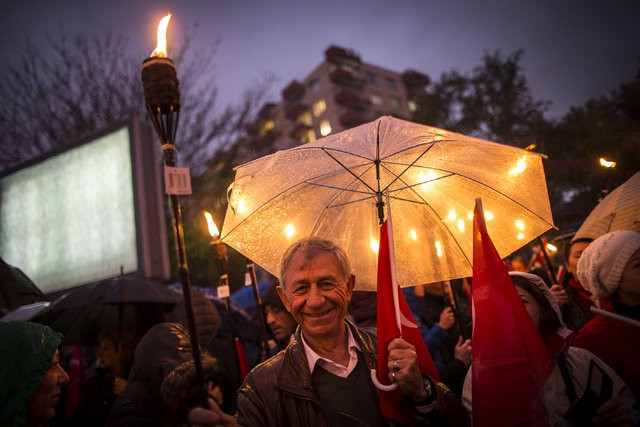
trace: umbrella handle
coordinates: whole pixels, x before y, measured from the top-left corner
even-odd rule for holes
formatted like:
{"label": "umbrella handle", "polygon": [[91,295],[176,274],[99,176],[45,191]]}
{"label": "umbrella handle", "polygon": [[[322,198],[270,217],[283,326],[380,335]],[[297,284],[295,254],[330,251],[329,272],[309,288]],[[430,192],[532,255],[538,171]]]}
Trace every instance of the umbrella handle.
{"label": "umbrella handle", "polygon": [[371,369],[371,379],[376,388],[382,391],[392,391],[399,387],[399,383],[393,383],[389,385],[382,384],[378,379],[377,376],[377,370],[375,369]]}

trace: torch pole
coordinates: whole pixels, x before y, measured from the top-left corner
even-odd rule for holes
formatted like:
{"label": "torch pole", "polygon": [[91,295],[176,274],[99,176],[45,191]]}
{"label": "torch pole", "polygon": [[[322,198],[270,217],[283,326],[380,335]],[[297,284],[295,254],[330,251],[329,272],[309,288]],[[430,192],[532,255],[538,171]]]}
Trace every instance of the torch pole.
{"label": "torch pole", "polygon": [[[207,394],[202,364],[194,313],[193,308],[191,294],[190,272],[188,267],[184,237],[181,202],[178,195],[172,194],[170,196],[176,251],[177,255],[178,269],[183,295],[185,306],[192,353],[193,357],[197,387],[199,391],[201,403],[207,407]],[[175,167],[174,147],[165,145],[163,147],[165,166]]]}
{"label": "torch pole", "polygon": [[545,261],[545,265],[548,272],[553,285],[559,284],[552,264],[550,257],[547,252],[543,241],[541,237],[537,237],[537,241],[539,245]]}
{"label": "torch pole", "polygon": [[255,264],[246,257],[246,264],[247,272],[250,277],[254,298],[256,302],[256,309],[260,324],[262,340],[262,362],[270,357],[270,350],[268,340],[268,336],[262,303],[259,292],[255,268]]}
{"label": "torch pole", "polygon": [[[218,269],[220,275],[219,290],[222,286],[229,290],[229,280],[226,266],[228,259],[226,245],[220,240],[219,236],[215,236],[211,242],[210,246],[216,260]],[[241,366],[241,357],[236,343],[236,339],[239,339],[236,333],[235,325],[233,319],[233,311],[229,294],[224,300],[227,311],[228,331],[228,339],[232,347],[235,360],[237,373],[241,383],[243,379],[243,370]]]}
{"label": "torch pole", "polygon": [[[180,99],[179,84],[174,63],[167,57],[153,56],[142,62],[142,78],[147,111],[161,142],[165,170],[176,167],[175,140],[178,123],[180,107]],[[195,319],[192,305],[190,276],[187,261],[180,199],[177,193],[173,191],[168,191],[170,197],[178,270],[182,288],[195,373],[195,380],[197,399],[202,406],[208,407],[207,399],[208,395],[206,388]]]}

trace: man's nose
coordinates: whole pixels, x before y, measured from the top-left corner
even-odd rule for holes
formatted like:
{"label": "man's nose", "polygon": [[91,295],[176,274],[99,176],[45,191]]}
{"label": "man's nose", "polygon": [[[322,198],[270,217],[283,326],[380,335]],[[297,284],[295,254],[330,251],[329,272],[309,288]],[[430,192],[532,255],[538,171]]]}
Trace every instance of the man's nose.
{"label": "man's nose", "polygon": [[316,285],[310,287],[307,300],[307,305],[312,306],[318,306],[323,304],[325,300],[325,297],[323,293]]}

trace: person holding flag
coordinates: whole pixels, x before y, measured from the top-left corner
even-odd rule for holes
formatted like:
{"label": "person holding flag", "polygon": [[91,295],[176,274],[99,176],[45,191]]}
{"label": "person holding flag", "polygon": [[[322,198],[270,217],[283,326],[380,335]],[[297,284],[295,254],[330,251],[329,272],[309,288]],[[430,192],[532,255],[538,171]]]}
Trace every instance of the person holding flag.
{"label": "person holding flag", "polygon": [[[530,273],[514,272],[508,273],[487,232],[481,204],[478,199],[474,214],[473,249],[473,349],[472,364],[464,385],[462,401],[472,415],[474,427],[493,426],[567,426],[600,425],[632,426],[638,420],[638,412],[631,409],[636,402],[628,387],[612,369],[591,352],[569,346],[574,334],[563,323],[559,306],[542,279]],[[597,397],[592,402],[575,404],[583,394]],[[590,381],[592,370],[600,374],[593,374],[594,381]],[[576,411],[570,410],[574,403]]]}

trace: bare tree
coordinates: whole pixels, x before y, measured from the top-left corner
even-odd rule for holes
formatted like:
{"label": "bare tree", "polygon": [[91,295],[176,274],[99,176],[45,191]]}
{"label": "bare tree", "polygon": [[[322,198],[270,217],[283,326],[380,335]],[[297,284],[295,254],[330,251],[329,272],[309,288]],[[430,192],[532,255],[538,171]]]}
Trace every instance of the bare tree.
{"label": "bare tree", "polygon": [[[23,54],[18,62],[9,65],[0,75],[0,147],[4,155],[0,158],[0,170],[5,170],[23,162],[61,148],[68,144],[137,115],[146,119],[140,74],[141,59],[131,56],[126,38],[109,33],[91,38],[81,35],[70,36],[61,30],[56,37],[47,37],[45,43],[37,45],[27,41]],[[181,122],[179,126],[180,158],[197,173],[202,170],[217,148],[230,145],[240,136],[262,102],[269,84],[269,78],[249,88],[238,105],[224,107],[215,112],[217,87],[208,80],[217,44],[213,44],[205,51],[193,52],[192,34],[186,34],[178,56],[173,58],[179,69],[181,97]]]}

